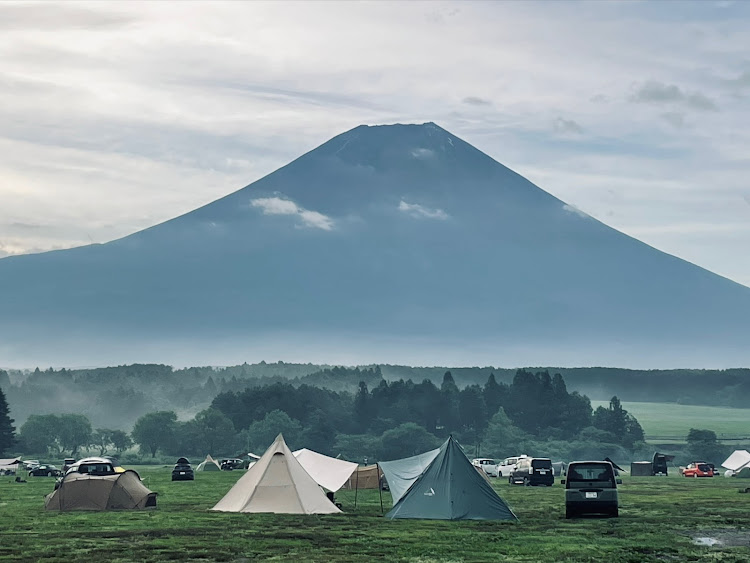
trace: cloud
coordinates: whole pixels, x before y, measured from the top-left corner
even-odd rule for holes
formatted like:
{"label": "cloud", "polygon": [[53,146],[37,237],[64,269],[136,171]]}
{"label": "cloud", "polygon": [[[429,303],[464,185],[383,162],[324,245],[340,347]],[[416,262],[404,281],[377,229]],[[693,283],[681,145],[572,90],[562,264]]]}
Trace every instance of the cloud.
{"label": "cloud", "polygon": [[640,103],[667,104],[679,104],[700,111],[719,111],[715,102],[700,92],[686,92],[676,85],[672,84],[666,84],[655,81],[648,81],[640,86],[630,98],[631,102]]}
{"label": "cloud", "polygon": [[662,119],[671,125],[676,128],[680,128],[684,127],[685,123],[685,114],[681,112],[666,112],[661,115]]}
{"label": "cloud", "polygon": [[431,209],[418,204],[410,204],[401,199],[398,210],[406,213],[415,218],[425,218],[443,220],[448,219],[449,215],[441,209]]}
{"label": "cloud", "polygon": [[37,4],[0,4],[0,29],[7,30],[44,30],[59,31],[63,29],[102,29],[115,28],[131,24],[138,19],[132,14],[121,13],[109,7],[105,10],[93,10],[77,6],[48,2],[41,7]]}
{"label": "cloud", "polygon": [[299,206],[294,202],[290,200],[277,197],[271,197],[269,198],[257,198],[250,201],[251,206],[257,208],[261,209],[264,215],[291,215],[296,216],[303,222],[304,226],[330,231],[334,226],[334,221],[329,217],[319,212],[305,209]]}
{"label": "cloud", "polygon": [[479,97],[474,96],[470,96],[463,99],[462,103],[469,105],[476,106],[488,106],[492,105],[492,102],[486,99]]}
{"label": "cloud", "polygon": [[568,120],[558,116],[554,123],[554,129],[557,133],[566,134],[582,134],[584,130],[578,123],[572,120]]}
{"label": "cloud", "polygon": [[433,150],[424,148],[418,148],[411,151],[411,155],[415,158],[420,159],[428,159],[432,158],[436,155]]}
{"label": "cloud", "polygon": [[568,212],[572,213],[584,218],[590,218],[590,215],[589,215],[575,206],[570,204],[564,204],[563,209]]}

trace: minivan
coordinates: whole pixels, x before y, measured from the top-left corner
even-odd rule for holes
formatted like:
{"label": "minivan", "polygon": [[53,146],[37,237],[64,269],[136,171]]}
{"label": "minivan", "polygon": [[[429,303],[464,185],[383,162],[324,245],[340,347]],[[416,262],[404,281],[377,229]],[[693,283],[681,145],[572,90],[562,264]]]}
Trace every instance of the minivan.
{"label": "minivan", "polygon": [[614,469],[611,463],[607,461],[572,461],[568,466],[566,479],[561,480],[561,484],[565,484],[565,510],[566,518],[570,518],[584,514],[604,514],[615,517],[619,516],[619,503],[617,485],[622,483],[622,479],[616,479]]}
{"label": "minivan", "polygon": [[552,486],[554,482],[554,473],[551,460],[548,458],[520,458],[511,472],[509,478],[509,484],[521,483],[527,486],[535,486],[539,485]]}

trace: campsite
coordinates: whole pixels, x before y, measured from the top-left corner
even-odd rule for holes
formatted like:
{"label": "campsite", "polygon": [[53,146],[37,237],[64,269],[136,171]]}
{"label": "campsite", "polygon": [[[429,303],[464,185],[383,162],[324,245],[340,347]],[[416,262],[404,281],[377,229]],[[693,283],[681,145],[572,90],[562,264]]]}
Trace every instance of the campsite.
{"label": "campsite", "polygon": [[[739,494],[739,480],[720,478],[700,480],[684,479],[674,472],[667,477],[622,477],[620,518],[564,519],[563,490],[558,481],[553,487],[510,487],[506,481],[492,479],[492,484],[518,517],[518,522],[406,520],[389,520],[382,515],[391,508],[390,494],[383,490],[383,512],[378,490],[359,490],[354,508],[355,491],[341,489],[335,499],[342,504],[342,513],[322,516],[220,513],[209,511],[246,472],[222,471],[199,473],[194,482],[171,482],[169,466],[134,466],[148,488],[158,493],[158,506],[154,511],[64,512],[44,511],[42,498],[52,490],[52,481],[38,479],[17,485],[10,477],[0,477],[0,519],[3,523],[3,540],[0,544],[0,561],[54,561],[87,560],[132,561],[179,560],[238,561],[242,560],[351,561],[585,561],[590,560],[623,561],[741,561],[749,557],[750,494]],[[695,543],[706,537],[722,542],[712,546]]]}

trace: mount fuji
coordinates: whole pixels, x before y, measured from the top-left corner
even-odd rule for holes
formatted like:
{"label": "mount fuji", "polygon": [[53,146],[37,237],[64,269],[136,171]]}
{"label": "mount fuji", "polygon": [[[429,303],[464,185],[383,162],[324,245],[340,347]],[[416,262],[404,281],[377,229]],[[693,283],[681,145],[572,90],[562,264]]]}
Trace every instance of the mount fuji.
{"label": "mount fuji", "polygon": [[423,365],[617,365],[625,367],[722,367],[750,365],[750,289],[644,244],[576,210],[437,125],[360,126],[338,136],[249,186],[182,216],[106,244],[0,259],[0,365],[89,365],[137,361],[161,361],[178,365],[217,364],[274,358],[332,363],[405,363]]}

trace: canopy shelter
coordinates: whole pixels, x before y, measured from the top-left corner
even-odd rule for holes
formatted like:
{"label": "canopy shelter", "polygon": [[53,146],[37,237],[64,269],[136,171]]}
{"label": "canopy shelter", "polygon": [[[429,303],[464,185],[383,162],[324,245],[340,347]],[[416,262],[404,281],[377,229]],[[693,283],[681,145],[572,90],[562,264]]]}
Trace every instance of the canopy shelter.
{"label": "canopy shelter", "polygon": [[337,513],[341,512],[328,498],[316,481],[310,476],[284,442],[283,436],[279,434],[274,442],[255,464],[241,477],[229,491],[212,509],[217,511],[259,513],[316,514]]}
{"label": "canopy shelter", "polygon": [[[618,465],[612,460],[608,457],[605,457],[604,460],[608,462],[612,465],[615,470],[615,473],[617,476],[618,472],[625,472],[625,469],[624,469]],[[672,458],[674,457],[673,455]]]}
{"label": "canopy shelter", "polygon": [[220,471],[221,469],[218,463],[214,460],[210,454],[206,456],[203,462],[198,465],[195,470],[198,471]]}
{"label": "canopy shelter", "polygon": [[0,459],[0,475],[15,474],[19,463],[21,463],[20,458],[7,458],[5,459]]}
{"label": "canopy shelter", "polygon": [[721,466],[734,472],[739,472],[744,467],[750,467],[750,453],[746,450],[736,450],[721,464]]}
{"label": "canopy shelter", "polygon": [[440,448],[417,455],[399,460],[380,462],[378,463],[387,482],[395,505],[411,486],[420,476],[440,452]]}
{"label": "canopy shelter", "polygon": [[[441,447],[432,461],[399,499],[385,516],[392,519],[403,518],[453,520],[517,520],[516,516],[504,501],[499,496],[485,478],[479,475],[460,447],[451,436]],[[390,481],[388,471],[384,470],[386,477]]]}
{"label": "canopy shelter", "polygon": [[378,489],[380,485],[381,479],[380,479],[383,474],[377,464],[373,464],[373,465],[361,466],[349,477],[342,488],[351,490],[360,489]]}
{"label": "canopy shelter", "polygon": [[330,491],[334,492],[340,489],[347,481],[358,467],[357,463],[350,462],[330,457],[313,451],[308,449],[303,449],[293,452],[296,459],[309,475],[322,487]]}
{"label": "canopy shelter", "polygon": [[45,509],[50,510],[66,511],[71,510],[107,510],[140,509],[156,507],[156,494],[143,485],[137,473],[131,470],[126,470],[121,473],[106,475],[96,475],[74,472],[68,473],[62,480],[57,488],[45,498]]}

